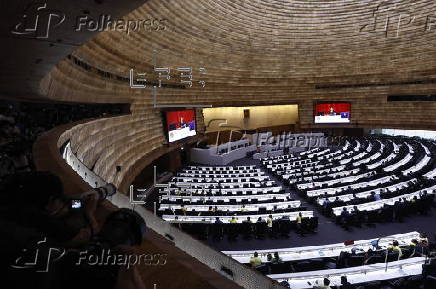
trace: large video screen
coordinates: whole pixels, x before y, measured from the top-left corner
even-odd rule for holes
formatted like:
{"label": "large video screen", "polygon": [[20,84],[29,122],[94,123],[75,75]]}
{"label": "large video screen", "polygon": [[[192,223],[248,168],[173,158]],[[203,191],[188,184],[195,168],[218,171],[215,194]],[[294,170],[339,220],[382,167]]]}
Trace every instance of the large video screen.
{"label": "large video screen", "polygon": [[189,137],[197,135],[196,133],[195,110],[183,110],[179,111],[165,111],[166,122],[168,137],[168,142],[173,142]]}
{"label": "large video screen", "polygon": [[351,111],[351,103],[343,102],[333,102],[329,103],[319,103],[315,104],[314,113],[314,117],[315,123],[321,124],[338,123],[350,123]]}

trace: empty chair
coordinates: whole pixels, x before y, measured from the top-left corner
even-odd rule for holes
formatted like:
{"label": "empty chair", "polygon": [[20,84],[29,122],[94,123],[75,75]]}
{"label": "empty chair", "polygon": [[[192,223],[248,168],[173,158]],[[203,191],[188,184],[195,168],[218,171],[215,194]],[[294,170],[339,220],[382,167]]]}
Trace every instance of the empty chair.
{"label": "empty chair", "polygon": [[293,264],[293,267],[296,272],[304,272],[321,270],[324,268],[322,260],[320,261],[304,260],[306,261],[299,261]]}
{"label": "empty chair", "polygon": [[269,269],[268,265],[264,264],[261,265],[255,268],[256,270],[265,275],[269,274]]}
{"label": "empty chair", "polygon": [[260,222],[256,222],[255,227],[256,238],[258,239],[262,239],[264,238],[267,231],[267,223],[264,221]]}
{"label": "empty chair", "polygon": [[286,273],[290,272],[289,264],[284,262],[280,262],[282,263],[269,263],[270,269],[271,274],[277,274]]}
{"label": "empty chair", "polygon": [[288,219],[281,219],[278,224],[279,226],[281,236],[285,237],[289,237],[289,235],[292,229],[292,225],[290,220]]}

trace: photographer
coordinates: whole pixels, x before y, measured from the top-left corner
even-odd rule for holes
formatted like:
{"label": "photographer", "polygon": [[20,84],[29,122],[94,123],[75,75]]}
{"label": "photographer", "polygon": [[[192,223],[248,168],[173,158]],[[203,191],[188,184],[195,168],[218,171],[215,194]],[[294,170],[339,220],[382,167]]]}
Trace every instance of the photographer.
{"label": "photographer", "polygon": [[[107,196],[115,193],[115,186],[109,185],[83,193],[76,200],[64,196],[62,184],[59,178],[49,173],[38,172],[36,173],[24,173],[9,177],[0,189],[0,222],[2,235],[10,237],[2,240],[2,250],[7,258],[3,258],[0,265],[5,268],[14,282],[16,288],[42,288],[47,289],[68,288],[128,288],[143,289],[143,284],[135,267],[125,268],[121,265],[116,263],[106,266],[91,266],[77,262],[83,251],[95,257],[107,252],[114,254],[126,254],[132,251],[133,246],[141,245],[146,228],[145,223],[141,216],[132,210],[117,208],[105,200]],[[97,206],[104,207],[104,211],[109,214],[104,222],[97,222],[95,215]],[[32,268],[26,260],[33,260],[38,262]],[[44,273],[38,273],[39,267],[48,268]]]}
{"label": "photographer", "polygon": [[75,246],[88,242],[93,234],[98,233],[99,227],[95,217],[95,212],[98,201],[96,194],[89,194],[81,200],[76,200],[82,205],[79,207],[72,207],[73,201],[64,195],[62,183],[58,177],[49,173],[43,172],[34,172],[32,173],[23,173],[14,175],[6,180],[2,190],[2,215],[9,219],[16,221],[22,225],[35,228],[48,237],[68,247]]}

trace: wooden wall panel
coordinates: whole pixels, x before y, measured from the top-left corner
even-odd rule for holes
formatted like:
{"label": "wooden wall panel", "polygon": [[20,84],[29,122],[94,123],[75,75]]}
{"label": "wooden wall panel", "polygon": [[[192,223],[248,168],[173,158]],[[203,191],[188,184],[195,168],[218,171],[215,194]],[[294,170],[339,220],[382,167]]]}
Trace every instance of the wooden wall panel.
{"label": "wooden wall panel", "polygon": [[[352,124],[335,126],[345,128],[367,128],[380,127],[393,128],[436,129],[436,102],[386,102],[388,94],[436,94],[436,83],[429,81],[419,84],[400,84],[418,81],[436,79],[436,60],[434,53],[436,26],[426,27],[428,16],[436,13],[436,2],[432,0],[375,1],[365,0],[336,1],[214,0],[187,1],[183,0],[150,0],[123,19],[143,19],[154,18],[167,19],[166,29],[161,31],[132,31],[129,35],[122,31],[104,31],[74,51],[72,56],[94,67],[90,72],[77,65],[71,57],[59,63],[41,82],[40,91],[43,96],[54,100],[109,103],[114,102],[130,103],[132,115],[99,120],[77,126],[72,137],[72,147],[81,159],[103,177],[118,184],[122,184],[142,158],[164,147],[165,139],[159,110],[153,107],[151,87],[144,89],[131,89],[128,82],[120,80],[116,76],[128,78],[130,69],[147,73],[146,80],[155,82],[159,79],[153,71],[153,61],[159,67],[170,67],[173,72],[171,79],[163,82],[179,86],[181,78],[174,73],[177,67],[193,67],[193,88],[158,88],[157,104],[178,105],[246,106],[254,105],[299,104],[299,122],[296,127],[306,130],[324,129],[330,126],[313,124],[313,102],[319,100],[351,101],[352,105]],[[397,30],[400,12],[406,11],[416,19],[410,25],[400,22],[401,30]],[[392,19],[386,33],[381,24],[374,22],[374,10],[378,13],[378,19]],[[198,130],[201,135],[205,128],[201,109],[197,109]],[[114,76],[108,79],[95,72],[97,68]],[[200,88],[198,80],[206,81],[206,87]],[[122,166],[121,172],[115,174],[115,165]],[[206,73],[199,73],[199,67],[206,67]]]}

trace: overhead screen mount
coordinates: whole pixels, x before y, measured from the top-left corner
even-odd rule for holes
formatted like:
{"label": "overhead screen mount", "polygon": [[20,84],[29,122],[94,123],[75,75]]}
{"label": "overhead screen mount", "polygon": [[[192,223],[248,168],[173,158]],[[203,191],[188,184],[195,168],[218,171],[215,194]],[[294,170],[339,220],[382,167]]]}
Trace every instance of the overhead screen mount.
{"label": "overhead screen mount", "polygon": [[314,105],[314,124],[346,124],[351,123],[351,102],[335,101],[327,102],[316,102]]}

